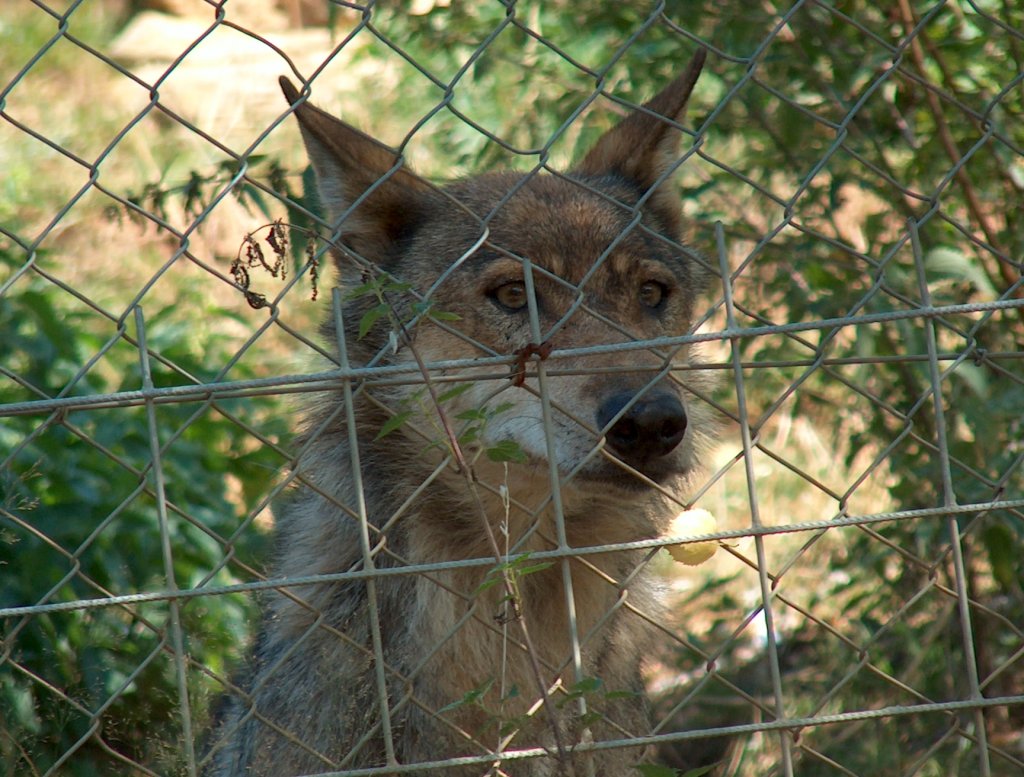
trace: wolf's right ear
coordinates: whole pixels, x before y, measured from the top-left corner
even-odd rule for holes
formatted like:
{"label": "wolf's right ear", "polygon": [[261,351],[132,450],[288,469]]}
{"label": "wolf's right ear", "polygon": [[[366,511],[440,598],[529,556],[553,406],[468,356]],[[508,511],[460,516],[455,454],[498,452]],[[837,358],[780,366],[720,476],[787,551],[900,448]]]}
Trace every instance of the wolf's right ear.
{"label": "wolf's right ear", "polygon": [[678,234],[681,222],[678,198],[663,183],[664,176],[678,161],[681,132],[675,126],[681,119],[690,96],[704,65],[707,51],[701,47],[693,56],[684,72],[641,108],[634,111],[601,137],[584,158],[571,172],[595,176],[616,176],[631,182],[649,194],[648,209],[657,211],[672,233]]}
{"label": "wolf's right ear", "polygon": [[289,104],[294,106],[309,159],[317,176],[321,200],[332,223],[359,201],[358,205],[346,218],[341,230],[343,242],[362,257],[383,264],[395,243],[414,229],[423,216],[430,187],[406,167],[398,154],[385,145],[307,102],[299,102],[301,94],[286,77],[281,77],[279,83]]}

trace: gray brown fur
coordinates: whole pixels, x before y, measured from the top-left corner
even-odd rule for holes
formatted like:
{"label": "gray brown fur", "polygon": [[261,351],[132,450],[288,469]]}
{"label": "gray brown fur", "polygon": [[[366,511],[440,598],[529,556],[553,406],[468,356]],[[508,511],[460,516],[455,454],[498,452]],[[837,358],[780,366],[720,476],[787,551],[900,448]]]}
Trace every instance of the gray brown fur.
{"label": "gray brown fur", "polygon": [[[395,153],[303,101],[285,81],[325,202],[333,219],[347,210],[372,184],[378,186],[344,221],[336,256],[342,286],[360,283],[371,264],[425,291],[489,229],[488,239],[431,297],[435,309],[457,314],[459,320],[444,327],[426,320],[388,349],[390,326],[381,321],[362,339],[355,336],[363,312],[378,301],[369,296],[351,300],[344,306],[349,356],[355,365],[386,353],[385,363],[410,363],[412,349],[426,362],[517,352],[532,343],[528,311],[501,305],[520,291],[523,256],[541,269],[534,270],[538,311],[543,330],[551,329],[578,295],[543,270],[575,286],[613,244],[598,270],[583,287],[587,309],[575,312],[550,338],[555,350],[687,333],[704,275],[694,253],[683,248],[681,210],[668,185],[659,185],[679,158],[678,120],[703,63],[701,51],[686,73],[602,138],[580,164],[564,175],[486,174],[437,189],[400,167]],[[462,448],[477,482],[457,470],[430,401],[410,399],[423,385],[388,385],[357,392],[358,459],[377,568],[493,556],[484,520],[504,543],[502,486],[512,495],[506,529],[517,551],[547,550],[556,546],[555,522],[535,360],[522,386],[507,378],[485,379],[495,368],[462,370],[462,380],[473,382],[444,408],[449,420],[490,400],[511,405]],[[386,765],[365,582],[320,583],[275,592],[265,602],[265,615],[249,666],[230,695],[208,750],[207,777],[285,776]],[[665,356],[645,349],[552,359],[546,364],[566,539],[570,546],[599,545],[657,537],[680,507],[622,465],[618,457],[671,494],[679,494],[695,469],[708,433],[707,416],[689,390],[697,387],[693,371],[676,371],[648,386]],[[506,720],[522,715],[541,697],[522,632],[500,584],[479,591],[489,566],[449,569],[435,574],[403,575],[375,580],[388,687],[393,743],[398,764],[486,754],[497,743],[497,727],[488,712]],[[650,733],[640,667],[651,646],[650,626],[631,609],[657,615],[655,587],[640,568],[646,552],[613,552],[569,561],[584,675],[601,679],[601,690],[587,695],[588,708],[602,716],[585,724],[556,690],[552,703],[526,718],[506,750],[542,747],[548,754],[413,772],[424,775],[629,775],[645,755],[642,747],[573,750],[583,740],[620,739]],[[273,574],[281,578],[357,570],[362,566],[358,500],[341,390],[317,395],[306,408],[296,475],[301,484],[278,515],[278,553]],[[521,577],[518,599],[545,685],[575,683],[562,564]],[[669,419],[657,428],[649,417],[601,430],[602,418],[616,407],[609,396],[655,397]],[[492,463],[483,451],[501,440],[514,440],[527,457],[526,464]],[[383,439],[374,439],[393,409],[416,408],[403,427]],[[492,682],[479,704],[450,705]],[[692,360],[685,348],[671,355],[677,367]],[[630,228],[636,205],[644,198],[642,223]],[[388,297],[404,316],[410,300]],[[607,431],[603,452],[590,456]],[[661,411],[652,398],[644,413]],[[640,425],[640,446],[629,435]]]}

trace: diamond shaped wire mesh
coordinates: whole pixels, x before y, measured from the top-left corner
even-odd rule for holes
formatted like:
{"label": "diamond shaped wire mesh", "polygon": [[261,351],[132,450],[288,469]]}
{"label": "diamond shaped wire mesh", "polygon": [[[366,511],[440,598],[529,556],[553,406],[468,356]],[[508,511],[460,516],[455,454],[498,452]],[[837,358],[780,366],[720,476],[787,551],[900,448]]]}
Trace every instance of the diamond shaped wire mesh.
{"label": "diamond shaped wire mesh", "polygon": [[[790,5],[406,2],[393,4],[255,0],[156,2],[31,0],[0,8],[0,750],[6,775],[214,775],[235,731],[216,723],[225,704],[245,711],[233,726],[271,729],[305,767],[254,761],[258,774],[582,774],[605,751],[632,752],[629,772],[648,775],[1021,775],[1024,764],[1024,14],[1011,3],[794,3]],[[673,173],[696,257],[713,279],[688,332],[644,339],[601,312],[598,257],[582,283],[533,273],[572,297],[571,312],[615,333],[582,349],[563,339],[518,355],[489,346],[467,322],[431,309],[420,278],[393,278],[368,290],[383,302],[359,326],[388,326],[390,295],[448,334],[459,346],[446,359],[390,364],[403,324],[367,363],[349,363],[342,301],[328,250],[339,229],[325,214],[277,76],[308,85],[314,102],[379,138],[430,179],[453,180],[500,168],[555,178],[616,121],[663,87],[699,46],[710,54],[686,115]],[[697,568],[672,564],[665,535],[570,543],[547,532],[543,517],[581,484],[588,461],[609,459],[600,428],[544,381],[591,378],[609,353],[636,359],[690,349],[701,358],[650,371],[650,381],[670,380],[710,417],[701,477],[670,501],[716,514],[718,554]],[[442,428],[451,417],[420,413],[393,397],[456,399],[469,381],[488,387],[487,401],[512,406],[526,390],[545,408],[536,432],[549,453],[557,449],[555,418],[589,429],[596,441],[574,472],[554,472],[539,507],[508,491],[500,473],[519,467],[515,448],[473,448],[485,425],[505,422],[484,405],[465,416],[464,444],[482,456],[469,487],[482,503],[527,515],[528,532],[497,553],[454,558],[395,546],[396,530],[431,502],[434,485],[469,467]],[[280,666],[324,645],[338,645],[367,666],[358,701],[371,722],[345,753],[325,753],[264,703],[249,658],[268,601],[303,614]],[[379,433],[416,436],[433,468],[384,514],[368,515],[358,477],[351,499],[340,497],[330,472],[303,464],[367,407],[388,420]],[[514,625],[525,618],[511,589],[499,612],[488,611],[497,581],[548,582],[574,613],[576,574],[597,577],[615,596],[585,625],[569,616],[564,655],[540,657]],[[302,573],[279,574],[273,542],[281,507],[307,493],[365,532],[359,563],[341,569],[312,549]],[[369,595],[368,631],[327,618],[329,597],[399,580],[438,613],[416,664],[386,662],[381,640],[406,617]],[[459,698],[427,699],[422,684],[472,628],[503,652],[531,654],[541,688],[506,687],[499,655],[488,680]],[[620,725],[613,711],[630,693],[586,663],[617,617],[657,634],[656,647],[642,657],[650,725]],[[395,758],[419,720],[459,742],[459,750],[413,761]],[[304,676],[287,701],[313,720],[326,687]],[[314,403],[334,408],[327,424],[296,434]],[[635,593],[643,577],[660,581],[663,609]],[[560,732],[553,719],[571,707],[581,729]],[[628,550],[634,563],[611,574],[603,560]]]}

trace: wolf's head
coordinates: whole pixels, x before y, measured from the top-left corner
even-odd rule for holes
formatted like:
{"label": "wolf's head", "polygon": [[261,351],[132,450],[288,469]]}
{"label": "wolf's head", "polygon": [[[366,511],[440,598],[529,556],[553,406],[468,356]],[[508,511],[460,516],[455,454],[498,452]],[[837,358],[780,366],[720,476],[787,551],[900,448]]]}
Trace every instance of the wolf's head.
{"label": "wolf's head", "polygon": [[[393,150],[308,103],[285,78],[281,85],[297,116],[334,234],[335,256],[343,288],[362,290],[346,303],[346,325],[354,358],[364,363],[432,363],[465,359],[463,364],[431,371],[432,393],[412,383],[374,388],[376,398],[405,419],[402,432],[442,443],[441,413],[460,438],[460,445],[487,467],[487,453],[502,448],[547,483],[547,462],[555,460],[564,488],[624,495],[672,481],[691,469],[706,414],[695,405],[685,345],[635,347],[632,343],[688,333],[705,273],[699,256],[684,246],[681,207],[666,181],[680,162],[680,119],[705,59],[701,50],[678,79],[600,138],[583,160],[566,172],[490,173],[442,186],[429,184],[409,170]],[[468,364],[479,357],[506,357],[506,363]],[[508,356],[518,357],[509,377]]]}

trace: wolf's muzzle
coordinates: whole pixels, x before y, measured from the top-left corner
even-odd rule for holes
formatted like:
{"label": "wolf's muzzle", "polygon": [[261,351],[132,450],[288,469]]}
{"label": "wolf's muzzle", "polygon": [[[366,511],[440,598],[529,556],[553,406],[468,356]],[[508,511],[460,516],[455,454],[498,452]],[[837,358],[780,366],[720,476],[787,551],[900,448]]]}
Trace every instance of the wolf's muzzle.
{"label": "wolf's muzzle", "polygon": [[[637,399],[622,416],[606,430],[606,439],[612,450],[628,463],[642,464],[666,455],[676,448],[684,438],[687,426],[686,412],[678,397],[668,393],[654,393]],[[631,393],[621,393],[612,396],[603,403],[597,412],[597,423],[603,430],[636,396]]]}

